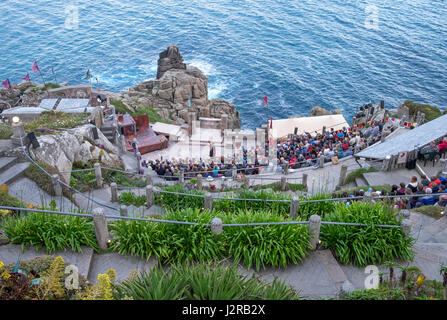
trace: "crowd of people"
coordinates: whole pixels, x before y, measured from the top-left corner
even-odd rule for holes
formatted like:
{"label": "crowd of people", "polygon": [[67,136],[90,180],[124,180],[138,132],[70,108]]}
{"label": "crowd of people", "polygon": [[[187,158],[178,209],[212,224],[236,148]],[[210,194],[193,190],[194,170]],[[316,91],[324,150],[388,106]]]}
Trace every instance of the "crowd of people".
{"label": "crowd of people", "polygon": [[157,173],[158,176],[162,176],[166,178],[166,180],[178,180],[183,170],[185,178],[193,178],[200,174],[204,177],[211,177],[216,178],[224,176],[228,178],[233,177],[234,173],[248,175],[252,175],[259,174],[260,165],[256,160],[254,164],[238,164],[234,161],[231,163],[225,163],[222,158],[220,162],[211,161],[211,163],[205,163],[201,158],[199,163],[194,163],[190,160],[186,162],[180,162],[165,160],[155,160],[147,161],[143,160],[142,166],[150,168]]}
{"label": "crowd of people", "polygon": [[383,122],[377,122],[376,124],[369,127],[364,130],[359,130],[355,127],[347,129],[345,126],[342,130],[335,131],[333,127],[329,130],[319,133],[313,136],[309,133],[305,133],[300,135],[293,135],[291,139],[278,144],[277,151],[277,156],[281,164],[289,164],[289,168],[298,168],[312,166],[319,166],[322,158],[326,162],[334,161],[333,158],[340,159],[354,154],[356,150],[359,151],[381,140],[381,136],[383,132]]}
{"label": "crowd of people", "polygon": [[[346,198],[348,204],[352,201],[359,201],[365,196],[369,196],[373,202],[378,201],[387,201],[392,203],[395,209],[412,209],[424,206],[434,206],[447,207],[447,178],[433,176],[431,177],[423,176],[419,182],[417,176],[412,176],[407,184],[402,182],[398,185],[391,186],[391,192],[384,189],[378,190],[370,188],[366,191],[362,189],[357,191],[337,193],[332,194],[332,198]],[[384,196],[394,196],[389,198],[379,198]],[[353,198],[353,200],[349,200],[349,198]]]}

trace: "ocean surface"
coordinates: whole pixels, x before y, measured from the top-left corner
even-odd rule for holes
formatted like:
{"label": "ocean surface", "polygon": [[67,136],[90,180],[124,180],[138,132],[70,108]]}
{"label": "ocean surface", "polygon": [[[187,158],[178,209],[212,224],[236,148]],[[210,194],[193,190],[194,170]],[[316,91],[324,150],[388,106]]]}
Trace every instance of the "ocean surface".
{"label": "ocean surface", "polygon": [[263,97],[268,96],[270,115],[275,119],[298,115],[307,115],[313,106],[319,105],[330,110],[341,109],[348,123],[359,106],[370,101],[377,102],[384,99],[386,108],[394,108],[407,99],[447,108],[447,0],[376,0],[372,1],[326,0],[188,0],[130,0],[61,1],[47,0],[0,0],[0,82],[7,78],[12,82],[19,82],[29,71],[32,81],[41,82],[40,76],[30,70],[36,58],[46,81],[68,82],[72,84],[89,83],[84,79],[88,68],[96,79],[92,83],[100,88],[118,92],[138,83],[156,76],[158,54],[172,44],[179,46],[185,62],[201,69],[209,78],[209,98],[221,97],[235,104],[239,110],[244,128],[254,128],[267,121],[267,109],[262,104]]}

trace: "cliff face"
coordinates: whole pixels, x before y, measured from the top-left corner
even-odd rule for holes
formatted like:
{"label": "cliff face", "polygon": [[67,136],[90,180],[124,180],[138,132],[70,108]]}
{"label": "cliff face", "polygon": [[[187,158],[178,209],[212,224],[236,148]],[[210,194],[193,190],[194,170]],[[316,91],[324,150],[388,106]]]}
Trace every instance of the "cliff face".
{"label": "cliff face", "polygon": [[239,114],[234,105],[222,99],[208,100],[208,78],[197,68],[185,65],[177,47],[171,46],[165,51],[161,53],[158,62],[157,79],[155,79],[143,82],[129,89],[129,92],[123,95],[123,102],[128,105],[137,109],[137,106],[153,106],[160,116],[169,121],[175,122],[180,125],[186,123],[188,118],[188,112],[196,112],[196,117],[208,117],[221,118],[222,114],[228,114],[228,129],[240,128],[240,121]]}

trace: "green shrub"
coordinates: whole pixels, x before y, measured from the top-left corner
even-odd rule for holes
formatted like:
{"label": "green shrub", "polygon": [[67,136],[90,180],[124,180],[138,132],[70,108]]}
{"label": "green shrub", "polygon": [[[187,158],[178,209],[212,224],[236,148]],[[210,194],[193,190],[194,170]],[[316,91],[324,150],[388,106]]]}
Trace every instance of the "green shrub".
{"label": "green shrub", "polygon": [[366,173],[374,172],[378,172],[378,170],[372,167],[368,169],[364,168],[362,168],[358,169],[348,174],[344,182],[344,184],[348,184],[355,181],[356,177],[357,178],[363,177],[363,174]]}
{"label": "green shrub", "polygon": [[10,126],[5,126],[7,125],[2,124],[2,126],[0,126],[0,139],[10,139],[13,134],[13,132]]}
{"label": "green shrub", "polygon": [[62,250],[70,248],[74,251],[82,252],[81,246],[85,245],[98,250],[93,223],[91,220],[83,217],[65,216],[43,213],[36,213],[32,212],[21,218],[7,218],[2,225],[3,229],[13,243],[36,246],[38,248],[45,247],[48,253],[52,253],[58,250]]}
{"label": "green shrub", "polygon": [[[332,212],[335,208],[336,202],[332,201],[318,201],[320,202],[300,203],[298,211],[298,215],[304,220],[309,220],[310,216],[314,215],[318,215],[323,218],[327,214]],[[319,200],[330,199],[332,196],[320,193],[315,195],[310,196],[301,198],[300,201],[304,201]]]}
{"label": "green shrub", "polygon": [[24,128],[26,132],[35,132],[36,135],[45,134],[51,134],[46,130],[39,130],[39,128],[47,128],[53,130],[74,128],[86,122],[86,114],[71,114],[63,112],[57,111],[43,111],[39,117],[28,123],[24,124]]}
{"label": "green shrub", "polygon": [[410,116],[416,116],[418,111],[425,113],[425,121],[427,122],[435,119],[441,116],[441,112],[439,108],[435,107],[425,104],[416,103],[410,100],[406,100],[403,104],[408,107]]}
{"label": "green shrub", "polygon": [[385,228],[377,227],[376,224],[391,225],[400,225],[396,220],[396,213],[392,208],[379,203],[374,204],[359,202],[354,202],[348,206],[343,203],[338,203],[332,213],[326,215],[324,221],[355,223],[367,224],[367,226],[351,226],[329,225],[322,225],[321,230],[321,239],[324,247],[332,249],[338,261],[344,264],[352,263],[357,266],[363,267],[372,264],[377,264],[398,259],[406,261],[414,258],[411,249],[414,240],[406,236],[400,228]]}
{"label": "green shrub", "polygon": [[[128,221],[122,220],[112,226],[111,230],[113,234],[118,237],[111,242],[111,249],[117,251],[122,254],[129,254],[147,258],[148,260],[153,254],[160,261],[164,263],[172,263],[184,261],[208,261],[217,258],[222,257],[224,253],[224,249],[218,237],[214,236],[208,226],[195,225],[197,226],[164,223],[133,221]],[[207,211],[200,211],[197,209],[187,209],[183,211],[176,211],[168,212],[165,218],[169,220],[196,222],[202,224],[209,224],[212,218],[211,214]]]}
{"label": "green shrub", "polygon": [[[179,195],[167,193],[161,193],[156,195],[155,196],[155,203],[162,206],[168,210],[180,210],[185,208],[198,209],[202,209],[204,206],[204,197],[196,197],[183,195]],[[204,195],[205,193],[201,191],[190,189],[181,185],[174,185],[167,187],[163,188],[164,191],[182,193],[186,193],[196,195]]]}
{"label": "green shrub", "polygon": [[114,99],[110,99],[110,104],[114,106],[115,106],[116,110],[117,110],[122,114],[131,114],[132,112],[124,103],[119,100]]}
{"label": "green shrub", "polygon": [[149,273],[146,272],[134,278],[127,279],[120,285],[116,287],[113,294],[116,299],[130,298],[136,300],[284,300],[299,299],[297,293],[282,281],[276,279],[270,284],[264,282],[254,277],[249,278],[239,274],[236,266],[225,266],[217,264],[181,264],[174,265],[166,271],[159,265],[152,268]]}
{"label": "green shrub", "polygon": [[120,194],[119,199],[119,203],[123,204],[127,206],[134,205],[132,206],[140,207],[146,205],[146,196],[138,196],[131,192],[124,192]]}
{"label": "green shrub", "polygon": [[347,300],[406,300],[406,296],[404,291],[400,288],[389,289],[385,288],[380,288],[378,289],[370,289],[356,290],[350,293],[347,293],[344,299]]}
{"label": "green shrub", "polygon": [[[252,201],[248,200],[247,201],[241,200],[222,200],[224,199],[215,200],[213,204],[215,210],[223,212],[238,212],[241,210],[249,210],[253,211],[264,210],[268,210],[282,216],[287,216],[289,212],[291,196],[280,193],[271,192],[263,190],[257,192],[249,190],[242,190],[235,193],[234,197],[241,199],[251,199],[274,200],[287,200],[287,202]],[[228,198],[232,198],[234,196],[229,195]]]}
{"label": "green shrub", "polygon": [[147,114],[150,122],[153,123],[157,122],[168,123],[168,121],[167,121],[158,115],[154,108],[150,106],[140,106],[142,107],[138,107],[135,113],[132,113],[132,116],[137,116],[145,114]]}
{"label": "green shrub", "polygon": [[[296,264],[302,261],[310,248],[310,243],[308,239],[308,233],[306,225],[289,224],[291,225],[245,226],[226,227],[224,231],[225,241],[224,245],[227,249],[227,254],[235,259],[236,263],[242,262],[247,268],[254,267],[258,270],[262,267],[270,266],[275,267],[286,267],[288,263],[292,262]],[[224,218],[223,222],[227,224],[255,223],[272,222],[281,222],[285,220],[273,212],[267,211],[245,211],[241,210],[236,214],[227,214]]]}

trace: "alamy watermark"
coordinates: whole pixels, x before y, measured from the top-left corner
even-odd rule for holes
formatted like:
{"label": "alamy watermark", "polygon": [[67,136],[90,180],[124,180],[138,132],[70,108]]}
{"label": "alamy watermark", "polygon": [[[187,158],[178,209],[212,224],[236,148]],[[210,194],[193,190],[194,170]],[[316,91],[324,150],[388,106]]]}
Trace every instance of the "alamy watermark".
{"label": "alamy watermark", "polygon": [[367,5],[365,8],[365,14],[367,15],[364,22],[365,28],[370,29],[379,30],[379,8],[375,5]]}
{"label": "alamy watermark", "polygon": [[70,265],[65,268],[65,269],[64,273],[69,275],[65,278],[65,288],[69,290],[76,290],[80,289],[79,284],[79,273],[78,268],[74,265]]}
{"label": "alamy watermark", "polygon": [[79,10],[78,6],[74,5],[68,5],[66,6],[65,7],[65,28],[71,30],[77,30],[79,27]]}
{"label": "alamy watermark", "polygon": [[368,274],[364,282],[365,289],[377,289],[379,285],[379,270],[377,266],[373,265],[368,265],[365,269],[365,274]]}

